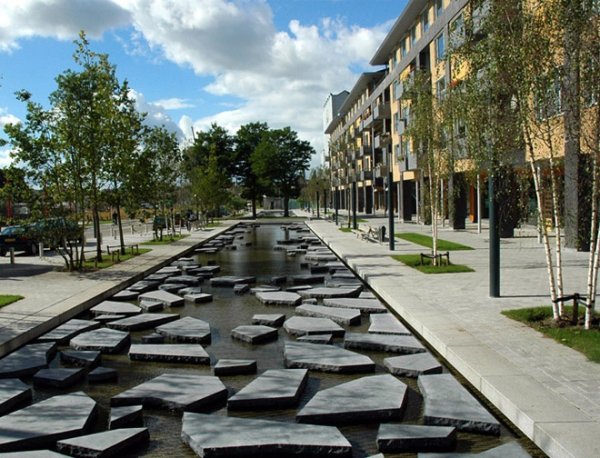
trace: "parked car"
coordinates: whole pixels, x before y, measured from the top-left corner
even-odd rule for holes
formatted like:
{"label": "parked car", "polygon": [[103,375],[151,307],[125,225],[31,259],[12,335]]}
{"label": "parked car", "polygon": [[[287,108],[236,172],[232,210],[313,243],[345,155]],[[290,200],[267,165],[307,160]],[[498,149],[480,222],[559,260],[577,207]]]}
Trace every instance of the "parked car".
{"label": "parked car", "polygon": [[35,222],[31,224],[10,226],[3,229],[0,233],[0,256],[5,256],[11,247],[16,251],[25,251],[33,255],[38,253],[40,241],[46,247],[53,249],[63,245],[63,240],[74,241],[80,243],[83,238],[83,233],[82,229],[77,222],[64,218],[47,218]]}
{"label": "parked car", "polygon": [[12,248],[16,251],[25,251],[33,255],[37,254],[38,250],[38,244],[28,226],[18,225],[5,227],[0,233],[0,256],[5,256],[8,251]]}

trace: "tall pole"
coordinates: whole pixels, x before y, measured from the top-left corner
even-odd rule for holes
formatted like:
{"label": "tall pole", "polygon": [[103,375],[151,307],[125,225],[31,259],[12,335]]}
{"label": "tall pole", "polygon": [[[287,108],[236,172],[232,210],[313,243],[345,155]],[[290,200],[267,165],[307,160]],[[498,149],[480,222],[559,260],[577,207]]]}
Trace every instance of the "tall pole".
{"label": "tall pole", "polygon": [[317,219],[320,219],[320,194],[318,190],[316,193],[316,203]]}
{"label": "tall pole", "polygon": [[387,204],[388,210],[389,247],[390,251],[392,251],[395,249],[394,230],[394,222],[393,199],[393,176],[391,164],[391,158],[390,161],[388,175],[388,200]]}
{"label": "tall pole", "polygon": [[495,172],[492,164],[492,169],[490,169],[490,174],[488,179],[489,217],[489,294],[491,298],[500,297],[500,242],[497,206],[494,189],[495,185]]}
{"label": "tall pole", "polygon": [[352,228],[355,230],[359,229],[358,228],[357,217],[357,186],[356,181],[353,181],[352,184]]}
{"label": "tall pole", "polygon": [[336,227],[338,224],[338,220],[339,200],[339,190],[337,186],[336,187],[334,197],[334,205],[335,217],[335,221]]}
{"label": "tall pole", "polygon": [[477,230],[478,234],[481,234],[482,230],[482,210],[481,187],[481,176],[479,172],[477,175]]}

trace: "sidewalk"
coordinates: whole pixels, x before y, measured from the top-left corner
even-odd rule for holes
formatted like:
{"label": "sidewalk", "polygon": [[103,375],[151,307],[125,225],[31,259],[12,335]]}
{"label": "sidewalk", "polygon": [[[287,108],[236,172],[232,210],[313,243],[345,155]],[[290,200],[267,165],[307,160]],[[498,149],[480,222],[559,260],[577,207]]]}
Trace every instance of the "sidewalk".
{"label": "sidewalk", "polygon": [[[471,246],[476,250],[451,252],[452,262],[468,265],[475,269],[474,273],[427,275],[405,266],[391,258],[392,254],[423,252],[424,248],[397,239],[394,253],[389,251],[388,245],[359,240],[355,233],[342,233],[334,223],[322,220],[312,220],[307,224],[339,256],[409,325],[443,358],[460,373],[513,423],[551,457],[576,457],[587,458],[600,456],[600,365],[590,362],[580,353],[559,344],[524,325],[500,315],[501,310],[521,307],[538,306],[549,302],[546,268],[543,249],[533,234],[512,239],[501,239],[501,298],[488,298],[488,231],[477,234],[476,230],[455,232],[448,228],[440,230],[439,237]],[[567,250],[564,254],[565,276],[565,293],[585,292],[588,254]],[[429,228],[416,224],[400,224],[396,223],[395,232],[429,232]],[[376,218],[361,224],[387,225],[387,219]]]}

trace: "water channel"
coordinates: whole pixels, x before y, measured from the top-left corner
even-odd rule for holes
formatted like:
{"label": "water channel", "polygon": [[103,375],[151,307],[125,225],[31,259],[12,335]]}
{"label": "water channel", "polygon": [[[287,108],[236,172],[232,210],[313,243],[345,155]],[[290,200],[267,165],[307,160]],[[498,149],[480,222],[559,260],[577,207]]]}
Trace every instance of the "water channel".
{"label": "water channel", "polygon": [[[286,341],[295,339],[280,327],[277,341],[264,344],[250,345],[231,338],[230,331],[240,324],[251,324],[253,314],[285,313],[287,319],[293,315],[293,306],[264,306],[252,294],[236,295],[232,288],[212,287],[207,280],[202,285],[203,291],[213,295],[213,302],[201,304],[186,303],[183,307],[167,308],[165,312],[195,317],[211,323],[212,341],[206,348],[211,356],[211,366],[219,359],[251,359],[257,361],[259,374],[268,369],[283,368],[283,348]],[[214,254],[199,254],[194,257],[200,266],[213,262],[221,267],[220,275],[255,276],[258,284],[268,284],[273,276],[308,274],[303,255],[289,256],[285,250],[275,251],[276,240],[298,236],[277,224],[263,224],[258,227],[248,227],[244,233],[236,234],[235,249],[223,249]],[[90,384],[86,382],[73,387],[69,391],[83,390],[99,403],[99,413],[94,431],[106,430],[111,397],[164,373],[192,373],[198,375],[212,375],[211,367],[202,365],[131,361],[125,353],[115,355],[102,355],[103,366],[118,369],[119,379],[117,384]],[[181,440],[181,413],[160,410],[144,409],[144,423],[150,433],[150,446],[129,456],[156,457],[165,456],[180,457],[195,456],[194,452]],[[371,374],[339,374],[310,371],[308,384],[297,409],[228,412],[223,404],[209,411],[214,415],[251,417],[295,423],[295,414],[318,391]],[[378,423],[337,426],[353,447],[353,457],[366,457],[377,453],[376,439]],[[459,432],[457,452],[478,452],[515,440],[521,441],[534,457],[538,452],[529,448],[525,439],[517,439],[507,427],[503,426],[499,437]],[[409,424],[423,424],[423,402],[415,379],[401,377],[402,381],[408,385],[407,405],[401,422]],[[254,379],[257,375],[221,376],[231,396]],[[387,373],[382,360],[395,354],[377,352],[359,351],[372,359],[377,365],[376,374]],[[63,394],[65,390],[35,389],[34,402],[58,394]],[[367,332],[369,325],[368,316],[362,316],[362,325],[345,327],[349,332]],[[131,332],[132,343],[140,343],[142,337],[154,331]],[[385,457],[415,457],[415,454],[386,454]],[[90,313],[77,317],[91,319]],[[59,366],[58,357],[51,365]],[[337,339],[335,345],[341,345],[342,339]]]}

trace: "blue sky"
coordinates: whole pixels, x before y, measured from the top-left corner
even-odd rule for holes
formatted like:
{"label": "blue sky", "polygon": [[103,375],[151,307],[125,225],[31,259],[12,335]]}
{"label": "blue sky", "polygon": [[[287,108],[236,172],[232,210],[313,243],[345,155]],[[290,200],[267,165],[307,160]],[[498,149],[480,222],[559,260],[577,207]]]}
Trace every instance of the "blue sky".
{"label": "blue sky", "polygon": [[[191,129],[206,130],[214,121],[234,132],[240,125],[254,121],[264,121],[274,128],[290,125],[320,153],[323,147],[322,106],[328,94],[351,88],[361,70],[369,70],[368,61],[406,4],[407,0],[3,0],[0,15],[0,126],[25,118],[24,106],[14,99],[14,91],[25,89],[32,93],[35,101],[46,104],[49,95],[55,88],[54,77],[72,66],[73,41],[82,28],[88,34],[93,50],[106,53],[117,67],[119,79],[128,79],[141,111],[147,112],[149,124],[163,124],[177,132],[183,141],[191,135]],[[8,148],[0,150],[0,167],[9,164]]]}

